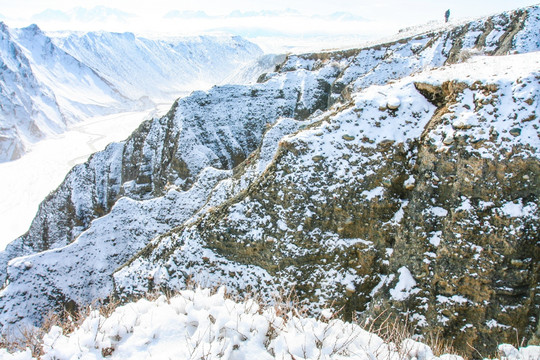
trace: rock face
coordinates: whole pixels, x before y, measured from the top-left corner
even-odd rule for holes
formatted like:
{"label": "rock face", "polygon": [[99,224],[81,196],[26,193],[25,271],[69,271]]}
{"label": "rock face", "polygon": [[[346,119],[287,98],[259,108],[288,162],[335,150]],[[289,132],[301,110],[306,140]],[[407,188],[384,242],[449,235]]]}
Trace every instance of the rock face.
{"label": "rock face", "polygon": [[[13,242],[1,256],[7,267],[7,282],[0,296],[0,320],[5,327],[21,322],[38,322],[47,311],[74,302],[82,304],[112,296],[128,299],[156,289],[181,289],[189,278],[205,285],[224,284],[237,291],[254,290],[267,294],[292,286],[313,313],[328,305],[341,310],[344,318],[373,317],[387,311],[408,318],[420,334],[442,335],[469,356],[490,353],[498,343],[520,338],[538,342],[539,210],[540,153],[539,106],[539,7],[533,7],[480,20],[446,31],[430,32],[371,48],[287,57],[275,72],[261,76],[257,85],[216,87],[178,101],[167,116],[144,123],[125,143],[113,144],[86,163],[73,169],[59,189],[43,202],[29,233]],[[477,52],[492,56],[474,57],[463,64],[465,55]]]}
{"label": "rock face", "polygon": [[[75,167],[58,190],[42,203],[30,230],[27,234],[9,244],[1,259],[4,264],[15,257],[55,249],[53,258],[73,258],[77,265],[62,261],[55,262],[56,271],[73,274],[73,268],[83,271],[79,276],[60,277],[46,282],[36,281],[49,265],[49,251],[25,261],[9,270],[9,283],[19,278],[25,285],[16,289],[39,286],[42,296],[25,303],[26,310],[35,314],[44,313],[54,303],[61,304],[63,299],[85,302],[111,294],[112,280],[110,274],[143,247],[155,236],[183,223],[207,203],[207,199],[218,181],[232,175],[231,169],[238,165],[259,146],[265,127],[280,118],[293,116],[297,111],[315,111],[319,97],[326,93],[318,88],[326,84],[327,71],[313,78],[291,73],[261,85],[216,87],[207,93],[197,92],[185,99],[179,100],[167,116],[146,122],[124,143],[111,145],[103,152],[95,154],[88,163]],[[94,289],[89,291],[88,275],[94,277]],[[309,91],[311,95],[302,101],[304,91]],[[304,86],[306,81],[312,81],[310,87]],[[81,252],[87,254],[82,257],[76,254]],[[27,270],[27,261],[33,266]]]}

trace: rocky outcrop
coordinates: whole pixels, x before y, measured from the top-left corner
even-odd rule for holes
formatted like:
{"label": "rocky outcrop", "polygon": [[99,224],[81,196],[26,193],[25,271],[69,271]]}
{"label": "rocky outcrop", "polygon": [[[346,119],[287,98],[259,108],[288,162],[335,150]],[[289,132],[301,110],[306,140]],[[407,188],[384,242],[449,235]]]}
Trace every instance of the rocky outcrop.
{"label": "rocky outcrop", "polygon": [[[235,289],[247,288],[264,293],[294,286],[299,297],[314,310],[331,304],[347,318],[372,317],[391,311],[413,323],[420,333],[442,335],[468,356],[476,356],[470,346],[482,353],[491,352],[497,342],[512,340],[516,333],[523,339],[532,339],[538,320],[538,255],[537,246],[539,217],[537,181],[540,175],[539,140],[534,121],[529,120],[539,104],[535,71],[510,82],[486,83],[474,80],[436,82],[433,73],[406,79],[393,85],[367,90],[355,95],[355,104],[335,114],[326,114],[307,129],[282,140],[271,164],[247,189],[148,246],[115,274],[116,290],[120,296],[128,296],[161,287],[167,289],[181,288],[188,278],[206,284],[224,283]],[[379,108],[389,95],[399,97],[405,104],[394,110]],[[433,90],[442,99],[437,108],[431,104],[432,96],[423,97]],[[520,137],[510,133],[516,126],[521,129]],[[496,136],[489,129],[498,128],[501,134]],[[453,141],[444,143],[452,130]],[[514,99],[511,103],[501,103],[499,99]]]}
{"label": "rocky outcrop", "polygon": [[[43,250],[43,229],[50,233],[52,224],[68,224],[54,229],[59,248],[12,260],[8,266],[7,285],[0,295],[0,321],[6,326],[23,321],[38,321],[46,309],[59,308],[66,302],[86,303],[113,295],[125,300],[150,290],[182,288],[189,279],[205,285],[224,284],[237,291],[254,290],[263,294],[294,287],[300,299],[314,312],[330,305],[340,310],[344,318],[371,317],[390,311],[409,318],[420,334],[441,333],[471,357],[471,346],[483,353],[517,333],[531,340],[538,324],[538,193],[540,140],[538,136],[538,53],[473,59],[465,64],[447,64],[452,53],[480,46],[486,54],[493,54],[511,36],[512,52],[525,52],[538,37],[535,26],[539,11],[537,7],[474,22],[450,31],[433,32],[366,49],[288,57],[275,73],[266,74],[256,85],[217,87],[178,101],[167,116],[144,123],[125,143],[113,145],[72,172],[74,182],[85,172],[88,186],[83,193],[71,186],[69,178],[42,206],[42,218],[67,218],[41,225],[39,215],[32,230],[15,243],[21,250],[16,256]],[[63,217],[59,205],[74,209],[75,218]]]}
{"label": "rocky outcrop", "polygon": [[[511,129],[530,126],[529,119],[537,105],[528,106],[525,101],[537,104],[538,91],[532,101],[520,95],[522,88],[533,87],[537,74],[511,82],[512,90],[505,93],[501,84],[455,84],[445,89],[448,112],[439,119],[440,123],[429,132],[419,144],[414,166],[410,169],[414,187],[404,192],[408,202],[396,234],[389,266],[389,276],[395,275],[393,282],[383,276],[383,289],[374,296],[371,308],[372,316],[385,307],[400,312],[404,316],[412,309],[418,309],[412,317],[419,327],[454,340],[454,346],[466,350],[470,345],[484,353],[496,347],[495,341],[512,342],[517,332],[519,339],[531,339],[538,321],[538,300],[537,289],[538,278],[539,192],[534,184],[538,183],[540,172],[537,149],[529,145],[538,143],[538,133],[529,127],[532,139],[516,141]],[[415,286],[401,293],[411,295],[403,302],[403,296],[395,293],[399,270],[405,267],[414,276]],[[452,141],[448,141],[448,132],[440,143],[441,128],[455,130]],[[468,108],[475,110],[479,123],[473,123],[467,116]],[[512,109],[504,108],[504,96],[510,96],[514,101]],[[506,127],[497,126],[501,118],[505,119]],[[486,134],[498,127],[501,134]],[[470,95],[478,101],[466,100]]]}

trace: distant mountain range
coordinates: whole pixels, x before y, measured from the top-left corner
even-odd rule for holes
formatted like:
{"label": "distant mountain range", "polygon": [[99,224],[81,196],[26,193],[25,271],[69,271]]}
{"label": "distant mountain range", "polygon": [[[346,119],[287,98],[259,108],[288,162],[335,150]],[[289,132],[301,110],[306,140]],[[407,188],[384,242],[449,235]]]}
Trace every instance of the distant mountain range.
{"label": "distant mountain range", "polygon": [[113,20],[122,22],[134,17],[135,15],[113,8],[102,6],[97,6],[92,8],[76,7],[66,12],[59,10],[51,9],[47,9],[39,13],[32,16],[31,20],[36,22],[49,21],[67,22],[73,20],[83,22],[104,21]]}
{"label": "distant mountain range", "polygon": [[[311,17],[319,19],[338,19],[342,21],[367,21],[363,17],[347,12],[336,12],[326,15],[306,15],[295,9],[288,8],[281,10],[271,10],[247,11],[235,10],[226,15],[210,15],[204,11],[200,10],[196,11],[184,10],[173,10],[169,11],[163,15],[163,19],[177,19],[232,18],[267,17],[299,16],[304,17]],[[96,6],[92,8],[76,7],[68,11],[64,11],[53,9],[47,9],[41,12],[31,16],[31,20],[37,22],[68,22],[74,20],[84,22],[100,21],[105,22],[109,20],[124,22],[136,17],[136,15],[128,12],[113,8],[104,6]]]}

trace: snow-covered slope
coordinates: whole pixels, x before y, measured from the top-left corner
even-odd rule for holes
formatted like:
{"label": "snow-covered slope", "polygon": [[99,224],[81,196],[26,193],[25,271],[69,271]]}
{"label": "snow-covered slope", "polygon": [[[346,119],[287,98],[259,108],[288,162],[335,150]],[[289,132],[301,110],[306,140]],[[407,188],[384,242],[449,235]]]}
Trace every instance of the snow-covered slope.
{"label": "snow-covered slope", "polygon": [[12,30],[12,34],[15,41],[23,50],[23,54],[28,60],[33,73],[39,83],[52,90],[64,117],[71,123],[84,118],[95,115],[101,115],[121,111],[134,106],[110,84],[105,81],[100,75],[82,62],[78,61],[58,47],[34,24],[26,28]]}
{"label": "snow-covered slope", "polygon": [[1,54],[3,65],[0,84],[2,88],[2,108],[0,120],[0,136],[4,139],[0,157],[0,161],[12,160],[22,155],[28,145],[48,135],[60,133],[66,129],[69,124],[93,115],[101,115],[138,107],[137,103],[129,100],[119,93],[93,70],[61,50],[35,25],[26,28],[11,30],[2,23],[3,43]]}
{"label": "snow-covered slope", "polygon": [[0,58],[2,65],[0,73],[0,161],[10,160],[21,156],[26,147],[25,143],[32,141],[48,133],[60,132],[66,125],[66,120],[62,114],[53,92],[38,81],[34,75],[29,60],[25,55],[21,46],[17,43],[8,27],[0,22]]}
{"label": "snow-covered slope", "polygon": [[9,29],[3,22],[0,27],[2,43],[0,53],[3,65],[0,71],[1,102],[0,119],[0,161],[8,161],[20,157],[30,144],[48,135],[63,132],[69,124],[93,116],[151,108],[154,102],[171,102],[181,94],[194,89],[205,89],[224,80],[257,60],[263,53],[257,46],[238,37],[204,37],[163,40],[152,40],[136,37],[132,34],[100,33],[69,33],[55,34],[52,38],[45,34],[35,25],[22,29]]}
{"label": "snow-covered slope", "polygon": [[[114,144],[72,171],[58,190],[43,202],[29,232],[15,241],[0,255],[7,266],[7,283],[0,295],[0,320],[4,326],[41,319],[47,311],[74,302],[83,304],[109,296],[128,297],[154,289],[183,288],[187,277],[205,285],[224,284],[237,291],[256,290],[263,294],[293,285],[314,313],[333,302],[346,316],[376,316],[378,311],[391,311],[410,318],[424,333],[441,332],[466,352],[472,351],[468,344],[484,351],[515,336],[515,330],[532,339],[538,322],[536,312],[538,211],[539,151],[538,128],[538,52],[527,53],[537,49],[540,8],[532,7],[459,26],[368,48],[329,53],[289,56],[277,70],[262,77],[257,85],[216,87],[177,101],[167,116],[144,123],[126,142]],[[473,52],[499,56],[482,57],[463,63]]]}

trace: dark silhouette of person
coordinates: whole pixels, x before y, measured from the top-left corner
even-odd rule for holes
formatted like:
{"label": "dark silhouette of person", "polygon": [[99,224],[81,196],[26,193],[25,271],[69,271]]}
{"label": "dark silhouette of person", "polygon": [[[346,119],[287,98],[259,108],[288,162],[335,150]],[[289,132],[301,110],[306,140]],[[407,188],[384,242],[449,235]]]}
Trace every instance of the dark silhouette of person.
{"label": "dark silhouette of person", "polygon": [[448,9],[447,11],[446,9],[445,16],[445,22],[448,22],[450,15],[450,9]]}

